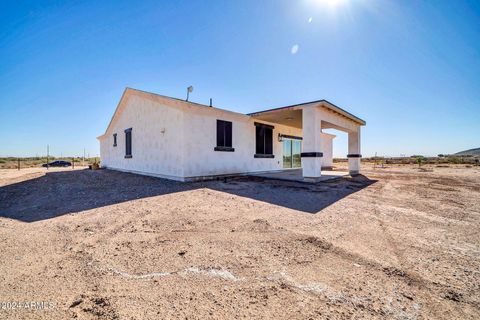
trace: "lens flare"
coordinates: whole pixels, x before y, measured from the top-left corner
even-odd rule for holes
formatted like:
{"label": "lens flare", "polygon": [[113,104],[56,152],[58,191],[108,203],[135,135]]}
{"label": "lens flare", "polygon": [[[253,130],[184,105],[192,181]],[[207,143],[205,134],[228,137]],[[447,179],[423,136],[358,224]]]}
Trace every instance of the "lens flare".
{"label": "lens flare", "polygon": [[299,46],[300,45],[296,44],[292,46],[291,50],[291,54],[294,55],[298,52],[299,48]]}

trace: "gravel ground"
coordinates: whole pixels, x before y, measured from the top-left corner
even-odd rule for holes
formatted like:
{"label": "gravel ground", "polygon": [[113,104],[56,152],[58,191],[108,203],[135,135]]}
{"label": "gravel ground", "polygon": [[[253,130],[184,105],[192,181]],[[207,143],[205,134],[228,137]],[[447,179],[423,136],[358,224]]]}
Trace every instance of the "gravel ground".
{"label": "gravel ground", "polygon": [[393,319],[480,319],[480,169],[459,167],[417,169],[412,167],[366,168],[363,176],[315,185],[244,178],[187,184],[106,170],[50,169],[0,170],[0,319],[224,319],[229,318],[286,319],[341,319],[364,318]]}

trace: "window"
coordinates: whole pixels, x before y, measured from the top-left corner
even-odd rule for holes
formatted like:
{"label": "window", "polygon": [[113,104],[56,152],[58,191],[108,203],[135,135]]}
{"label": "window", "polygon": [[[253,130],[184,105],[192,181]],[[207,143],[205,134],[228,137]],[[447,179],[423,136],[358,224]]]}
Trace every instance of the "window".
{"label": "window", "polygon": [[256,140],[256,152],[254,156],[256,158],[274,158],[273,151],[273,131],[274,127],[269,125],[264,124],[255,122],[255,128],[256,132],[255,136]]}
{"label": "window", "polygon": [[113,134],[113,146],[116,147],[117,145],[117,134],[115,134],[117,133]]}
{"label": "window", "polygon": [[217,120],[217,146],[213,149],[216,151],[226,151],[233,152],[235,148],[232,148],[232,122],[228,121],[221,120]]}
{"label": "window", "polygon": [[125,130],[125,158],[132,158],[132,128]]}

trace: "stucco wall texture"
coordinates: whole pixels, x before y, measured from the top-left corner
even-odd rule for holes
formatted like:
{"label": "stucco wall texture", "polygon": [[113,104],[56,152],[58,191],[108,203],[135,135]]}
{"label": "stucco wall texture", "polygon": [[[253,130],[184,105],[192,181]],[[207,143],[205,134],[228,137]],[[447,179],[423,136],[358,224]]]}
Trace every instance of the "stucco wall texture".
{"label": "stucco wall texture", "polygon": [[[256,120],[249,116],[225,110],[172,100],[146,93],[131,95],[122,100],[105,134],[99,137],[102,167],[184,181],[210,176],[279,170],[283,169],[283,147],[278,138],[279,134],[302,137],[302,130],[288,126]],[[255,121],[273,125],[273,150],[274,158],[254,158],[255,150]],[[232,121],[232,145],[234,152],[213,151],[216,144],[216,119]],[[332,166],[332,140],[335,136],[322,133],[323,166]],[[125,158],[125,130],[132,127],[132,158]],[[117,133],[117,146],[113,146],[113,136]]]}

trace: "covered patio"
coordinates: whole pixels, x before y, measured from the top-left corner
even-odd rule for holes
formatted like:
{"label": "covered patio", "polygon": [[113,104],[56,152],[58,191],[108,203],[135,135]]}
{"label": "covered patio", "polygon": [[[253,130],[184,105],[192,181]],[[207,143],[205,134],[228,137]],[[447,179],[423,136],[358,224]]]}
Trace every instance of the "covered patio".
{"label": "covered patio", "polygon": [[334,129],[348,133],[348,169],[350,175],[356,175],[360,173],[361,146],[361,126],[365,126],[366,122],[348,112],[325,100],[319,100],[310,102],[257,112],[249,115],[256,119],[284,125],[302,130],[301,161],[301,169],[272,172],[259,175],[277,177],[288,180],[296,180],[301,179],[304,181],[313,182],[324,181],[328,178],[342,176],[339,172],[322,170],[322,160],[324,152],[321,140],[322,129]]}

